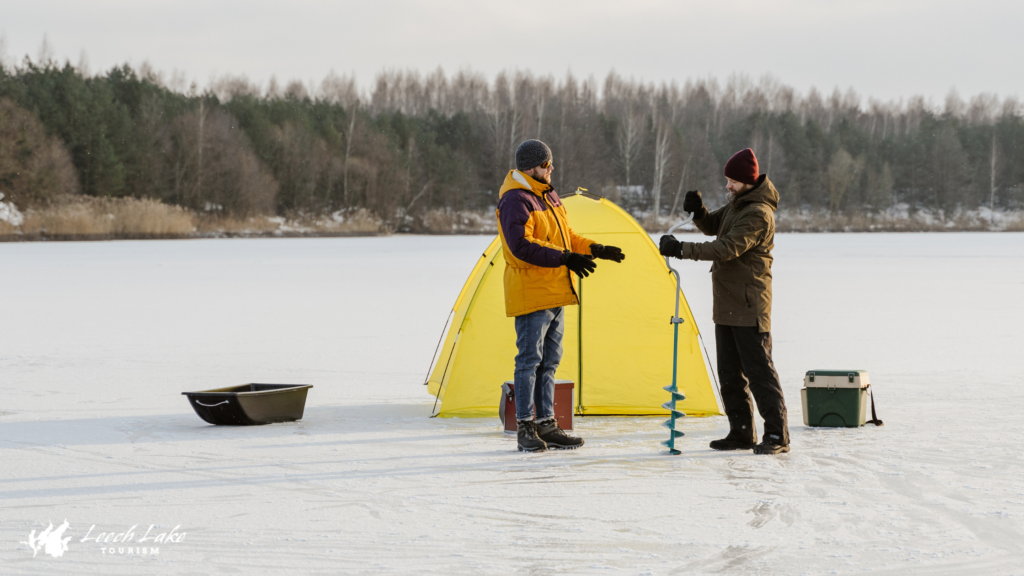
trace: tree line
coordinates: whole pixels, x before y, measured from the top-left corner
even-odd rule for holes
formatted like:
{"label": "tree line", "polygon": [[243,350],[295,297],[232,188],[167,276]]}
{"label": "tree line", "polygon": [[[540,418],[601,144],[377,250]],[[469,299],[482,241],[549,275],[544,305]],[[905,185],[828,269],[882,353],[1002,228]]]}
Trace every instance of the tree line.
{"label": "tree line", "polygon": [[638,217],[678,214],[684,190],[702,189],[712,206],[725,201],[722,165],[734,151],[750,146],[782,195],[781,208],[849,213],[876,212],[899,206],[913,212],[925,209],[943,219],[984,206],[1007,211],[1024,209],[1024,107],[1017,99],[982,95],[965,102],[952,92],[939,109],[918,96],[903,102],[864,101],[853,92],[801,93],[772,80],[689,81],[683,84],[647,84],[611,73],[603,80],[536,76],[527,72],[501,73],[491,80],[469,71],[454,73],[381,72],[368,90],[360,90],[354,78],[331,74],[318,85],[255,86],[243,77],[220,77],[204,91],[170,89],[158,73],[125,65],[94,76],[50,60],[35,63],[27,59],[21,65],[0,67],[0,192],[23,209],[42,206],[63,194],[156,199],[197,211],[237,216],[370,210],[391,230],[414,230],[429,210],[492,210],[505,173],[514,166],[514,150],[521,140],[536,137],[550,144],[555,156],[554,187],[564,193],[582,187],[618,202]]}

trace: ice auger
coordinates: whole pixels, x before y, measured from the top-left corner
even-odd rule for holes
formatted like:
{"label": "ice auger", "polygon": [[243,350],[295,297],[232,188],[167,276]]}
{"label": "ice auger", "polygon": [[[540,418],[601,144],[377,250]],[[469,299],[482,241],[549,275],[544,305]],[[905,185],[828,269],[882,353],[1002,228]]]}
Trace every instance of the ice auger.
{"label": "ice auger", "polygon": [[[680,273],[671,266],[670,257],[665,256],[666,264],[676,280],[675,305],[675,313],[670,321],[673,325],[673,357],[672,384],[663,388],[671,394],[671,399],[661,406],[670,411],[670,418],[662,424],[669,429],[670,437],[661,444],[667,446],[670,454],[675,455],[682,454],[675,447],[675,439],[684,436],[683,432],[676,429],[677,419],[686,416],[683,412],[676,409],[676,401],[685,400],[685,396],[677,385],[678,343],[678,327],[684,321],[679,315],[681,287]],[[692,221],[694,216],[692,213],[690,216],[669,230],[667,234],[671,235],[676,230]]]}

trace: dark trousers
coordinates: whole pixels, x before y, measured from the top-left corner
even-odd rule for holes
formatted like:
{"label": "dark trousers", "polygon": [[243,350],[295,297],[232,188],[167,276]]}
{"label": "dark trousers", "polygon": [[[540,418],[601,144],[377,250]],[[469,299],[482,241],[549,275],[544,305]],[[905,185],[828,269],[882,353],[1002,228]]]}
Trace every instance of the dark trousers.
{"label": "dark trousers", "polygon": [[754,400],[764,421],[763,441],[775,444],[789,445],[786,407],[779,378],[772,359],[772,340],[770,332],[760,333],[757,326],[745,327],[728,326],[715,324],[718,372],[721,383],[721,394],[725,410],[730,423],[730,437],[757,442],[753,412]]}

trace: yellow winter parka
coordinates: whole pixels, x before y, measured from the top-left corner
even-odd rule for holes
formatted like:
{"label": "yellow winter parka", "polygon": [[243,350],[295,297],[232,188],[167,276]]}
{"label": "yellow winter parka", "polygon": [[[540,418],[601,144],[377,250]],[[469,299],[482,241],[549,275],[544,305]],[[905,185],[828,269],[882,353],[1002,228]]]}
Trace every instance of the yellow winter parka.
{"label": "yellow winter parka", "polygon": [[573,274],[562,264],[563,254],[568,251],[589,255],[592,241],[575,234],[569,226],[566,209],[551,186],[538,181],[517,170],[511,170],[500,189],[496,213],[506,266],[504,274],[504,286],[506,314],[511,317],[562,306],[579,304]]}

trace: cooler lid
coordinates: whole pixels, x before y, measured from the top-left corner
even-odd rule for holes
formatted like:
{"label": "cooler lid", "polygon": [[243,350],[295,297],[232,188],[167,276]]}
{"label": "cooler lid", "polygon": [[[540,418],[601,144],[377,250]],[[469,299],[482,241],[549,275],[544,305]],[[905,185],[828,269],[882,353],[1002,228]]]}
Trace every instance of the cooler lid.
{"label": "cooler lid", "polygon": [[806,373],[804,382],[806,387],[829,387],[852,388],[862,388],[868,386],[870,382],[867,370],[811,370]]}

